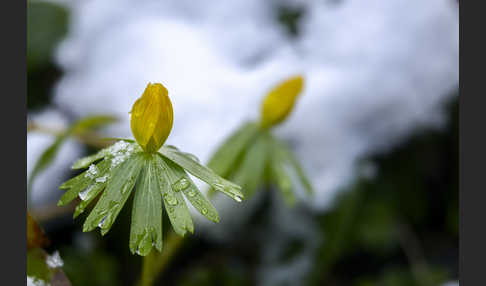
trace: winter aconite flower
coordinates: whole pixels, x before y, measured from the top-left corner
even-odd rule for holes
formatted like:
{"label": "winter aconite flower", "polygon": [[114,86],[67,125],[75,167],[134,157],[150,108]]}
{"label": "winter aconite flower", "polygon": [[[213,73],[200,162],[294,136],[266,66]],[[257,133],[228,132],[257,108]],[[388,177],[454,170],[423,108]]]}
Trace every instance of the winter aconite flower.
{"label": "winter aconite flower", "polygon": [[288,79],[269,91],[261,106],[261,124],[263,127],[267,127],[275,125],[283,121],[290,113],[295,103],[296,98],[300,93],[303,87],[303,77],[299,75]]}
{"label": "winter aconite flower", "polygon": [[242,186],[247,197],[251,196],[257,189],[267,184],[276,185],[283,195],[286,202],[290,205],[295,202],[295,196],[293,191],[296,185],[300,185],[310,193],[312,192],[312,187],[297,159],[285,143],[272,135],[269,129],[285,120],[290,113],[303,87],[303,77],[299,75],[288,79],[269,91],[261,106],[261,122],[247,122],[229,137],[213,155],[208,164],[210,168],[223,177],[229,179]]}
{"label": "winter aconite flower", "polygon": [[134,136],[140,146],[147,152],[155,152],[160,148],[167,138],[172,128],[173,116],[172,104],[169,98],[167,89],[160,83],[151,84],[149,83],[142,96],[134,104],[131,113],[131,128]]}
{"label": "winter aconite flower", "polygon": [[183,236],[188,231],[192,233],[194,229],[191,217],[185,202],[185,197],[202,215],[215,222],[219,222],[219,215],[207,198],[200,192],[186,171],[210,185],[214,189],[222,192],[239,202],[243,199],[239,186],[222,178],[210,169],[198,163],[194,155],[179,151],[175,146],[163,145],[172,127],[173,114],[172,107],[166,88],[160,84],[148,84],[141,98],[136,101],[131,112],[131,127],[136,141],[123,139],[93,155],[81,159],[74,163],[73,169],[88,168],[84,172],[62,184],[60,188],[67,190],[57,205],[64,205],[79,197],[81,201],[75,209],[74,218],[84,212],[88,205],[98,197],[98,201],[84,223],[83,231],[90,231],[99,226],[102,235],[107,233],[134,189],[130,239],[129,245],[132,252],[144,256],[150,252],[153,246],[160,251],[162,247],[162,211],[164,206],[175,232]]}

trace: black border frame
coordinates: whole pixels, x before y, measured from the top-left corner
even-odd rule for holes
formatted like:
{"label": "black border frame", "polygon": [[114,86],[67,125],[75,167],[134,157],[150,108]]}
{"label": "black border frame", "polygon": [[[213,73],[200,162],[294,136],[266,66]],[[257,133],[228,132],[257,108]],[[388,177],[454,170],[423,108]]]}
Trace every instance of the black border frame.
{"label": "black border frame", "polygon": [[[485,261],[486,253],[486,235],[484,218],[486,217],[486,194],[483,183],[485,172],[482,164],[486,159],[485,145],[486,141],[483,124],[486,120],[485,115],[484,77],[481,69],[486,63],[484,55],[486,45],[483,40],[483,31],[484,24],[478,20],[484,20],[484,10],[470,5],[481,3],[476,1],[465,1],[459,9],[460,27],[459,37],[460,45],[459,71],[460,75],[459,122],[460,126],[459,135],[459,214],[460,220],[459,225],[460,229],[459,250],[459,280],[461,286],[486,285]],[[468,43],[465,38],[469,39]]]}
{"label": "black border frame", "polygon": [[2,91],[2,109],[0,121],[3,129],[2,135],[2,182],[3,192],[2,205],[0,213],[3,222],[2,227],[2,248],[4,264],[1,285],[25,285],[26,281],[26,178],[27,116],[26,99],[27,95],[26,62],[26,54],[27,0],[22,1],[3,1],[1,8],[0,27],[3,40],[1,45],[3,62]]}

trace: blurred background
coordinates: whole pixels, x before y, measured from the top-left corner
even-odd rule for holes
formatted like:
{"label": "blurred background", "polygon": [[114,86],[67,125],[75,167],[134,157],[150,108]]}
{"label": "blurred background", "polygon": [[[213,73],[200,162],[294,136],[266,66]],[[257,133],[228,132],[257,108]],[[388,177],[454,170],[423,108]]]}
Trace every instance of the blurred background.
{"label": "blurred background", "polygon": [[[171,258],[164,268],[156,285],[420,285],[458,285],[458,5],[456,0],[315,0],[156,1],[100,0],[73,1],[65,0],[40,1],[28,0],[27,47],[28,87],[27,180],[31,183],[29,211],[44,230],[50,241],[47,252],[59,251],[65,273],[72,285],[134,285],[140,273],[141,258],[130,254],[128,247],[131,208],[125,207],[110,232],[102,238],[98,232],[82,233],[83,216],[72,221],[73,206],[58,208],[56,203],[62,193],[57,187],[75,173],[69,169],[75,159],[100,149],[99,137],[131,137],[128,112],[149,82],[161,82],[167,87],[174,107],[174,126],[167,143],[198,156],[204,164],[222,141],[245,121],[258,119],[261,100],[272,86],[292,75],[303,74],[305,81],[304,89],[290,117],[273,131],[275,135],[289,144],[301,162],[315,189],[314,197],[301,195],[296,206],[289,208],[275,190],[262,190],[250,200],[238,205],[223,197],[214,202],[222,219],[220,224],[209,223],[195,214],[195,232]],[[99,115],[117,117],[79,136],[62,136],[76,120]],[[169,231],[169,222],[164,217],[164,231]]]}

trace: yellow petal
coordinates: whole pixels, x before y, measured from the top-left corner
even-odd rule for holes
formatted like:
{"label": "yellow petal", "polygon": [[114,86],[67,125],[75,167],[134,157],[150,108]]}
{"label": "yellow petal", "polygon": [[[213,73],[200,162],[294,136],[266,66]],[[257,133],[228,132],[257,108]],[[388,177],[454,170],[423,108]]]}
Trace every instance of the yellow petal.
{"label": "yellow petal", "polygon": [[149,83],[146,88],[142,96],[133,105],[131,113],[131,129],[134,136],[139,145],[147,152],[155,152],[163,145],[170,133],[173,123],[173,111],[171,102],[168,96],[168,91],[162,84],[158,83],[153,84]]}
{"label": "yellow petal", "polygon": [[302,90],[303,86],[303,78],[300,74],[284,81],[269,91],[261,106],[261,123],[264,128],[275,125],[283,121],[290,113],[295,103],[296,98]]}

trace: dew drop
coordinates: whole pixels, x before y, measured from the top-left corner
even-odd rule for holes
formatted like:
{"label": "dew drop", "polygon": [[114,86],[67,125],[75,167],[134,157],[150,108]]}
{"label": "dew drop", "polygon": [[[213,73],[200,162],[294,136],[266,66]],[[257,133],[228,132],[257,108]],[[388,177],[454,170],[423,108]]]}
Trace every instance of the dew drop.
{"label": "dew drop", "polygon": [[188,157],[192,160],[198,163],[200,163],[200,162],[199,158],[194,155],[193,154],[184,152],[183,154]]}
{"label": "dew drop", "polygon": [[108,208],[112,211],[117,210],[115,209],[119,207],[119,203],[116,201],[110,201],[109,204]]}
{"label": "dew drop", "polygon": [[122,186],[121,193],[124,194],[129,190],[132,185],[132,179],[130,179]]}
{"label": "dew drop", "polygon": [[95,181],[95,182],[102,183],[106,182],[107,178],[108,180],[108,175],[104,175],[104,176],[96,178]]}
{"label": "dew drop", "polygon": [[191,196],[189,197],[193,197],[197,194],[196,193],[195,191],[191,189],[191,190],[187,192],[187,195]]}
{"label": "dew drop", "polygon": [[220,190],[224,190],[224,186],[222,184],[218,183],[214,183],[213,186],[215,189]]}
{"label": "dew drop", "polygon": [[201,211],[203,215],[206,215],[208,212],[208,210],[204,207],[201,206]]}
{"label": "dew drop", "polygon": [[108,216],[104,216],[98,224],[98,227],[102,228],[105,221],[107,217]]}
{"label": "dew drop", "polygon": [[233,198],[238,202],[242,202],[242,200],[241,196],[237,195]]}
{"label": "dew drop", "polygon": [[176,198],[172,195],[165,193],[164,196],[164,198],[168,204],[173,206],[177,205],[178,202]]}
{"label": "dew drop", "polygon": [[190,184],[188,180],[185,178],[181,178],[181,179],[174,183],[173,186],[174,191],[179,191],[184,190],[188,188]]}
{"label": "dew drop", "polygon": [[78,194],[79,198],[84,201],[88,199],[89,192],[90,192],[93,187],[93,185],[90,186]]}

